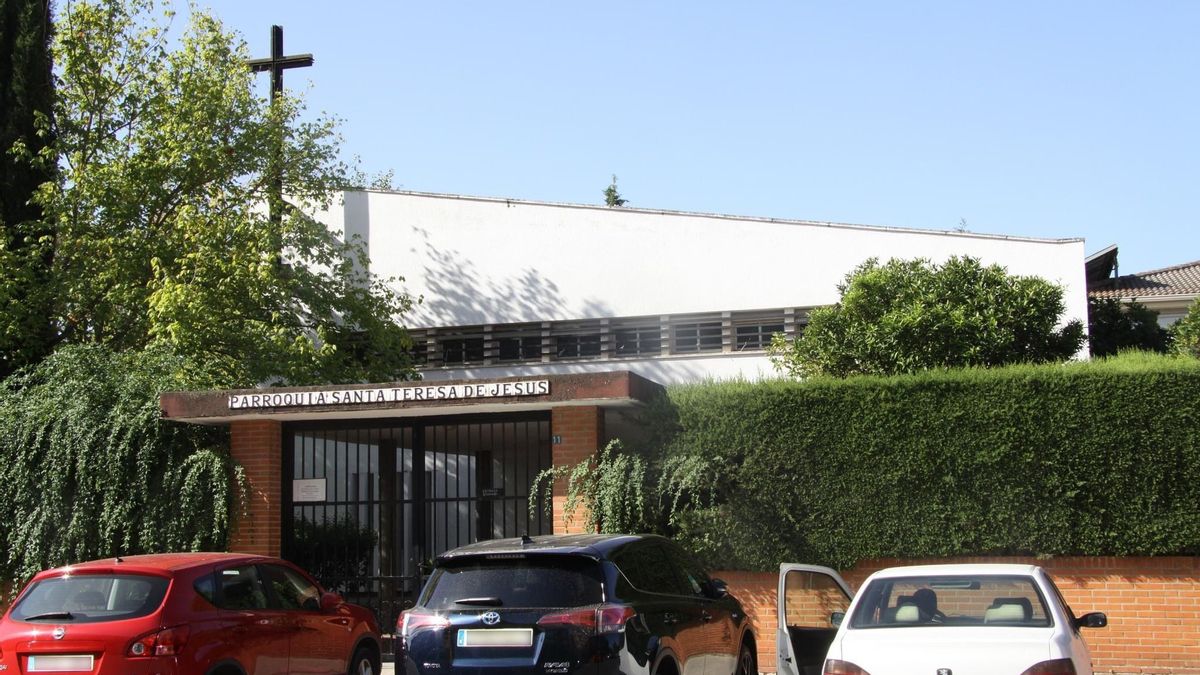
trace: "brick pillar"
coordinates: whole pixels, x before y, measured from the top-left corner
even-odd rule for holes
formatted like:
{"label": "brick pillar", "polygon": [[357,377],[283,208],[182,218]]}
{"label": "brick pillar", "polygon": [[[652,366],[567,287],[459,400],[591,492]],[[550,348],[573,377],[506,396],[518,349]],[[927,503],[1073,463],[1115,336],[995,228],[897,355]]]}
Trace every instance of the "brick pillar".
{"label": "brick pillar", "polygon": [[[574,466],[597,452],[604,437],[604,410],[596,406],[573,406],[552,408],[551,434],[561,441],[552,447],[552,462],[554,466]],[[582,508],[577,508],[570,521],[566,520],[563,510],[565,505],[567,492],[567,479],[560,479],[553,487],[553,534],[585,533],[586,514]]]}
{"label": "brick pillar", "polygon": [[250,420],[231,422],[231,456],[244,470],[247,481],[247,503],[238,505],[232,530],[230,550],[240,552],[279,557],[281,548],[281,531],[282,439],[280,422],[271,420]]}

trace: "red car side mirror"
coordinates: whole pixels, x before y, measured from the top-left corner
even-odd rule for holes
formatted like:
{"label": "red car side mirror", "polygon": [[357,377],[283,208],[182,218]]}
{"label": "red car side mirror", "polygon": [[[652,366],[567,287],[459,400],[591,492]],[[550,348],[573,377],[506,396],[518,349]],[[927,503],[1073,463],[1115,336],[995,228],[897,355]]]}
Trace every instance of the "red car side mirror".
{"label": "red car side mirror", "polygon": [[320,601],[320,609],[324,612],[332,611],[338,607],[344,602],[342,598],[339,594],[332,592],[326,592],[322,594]]}

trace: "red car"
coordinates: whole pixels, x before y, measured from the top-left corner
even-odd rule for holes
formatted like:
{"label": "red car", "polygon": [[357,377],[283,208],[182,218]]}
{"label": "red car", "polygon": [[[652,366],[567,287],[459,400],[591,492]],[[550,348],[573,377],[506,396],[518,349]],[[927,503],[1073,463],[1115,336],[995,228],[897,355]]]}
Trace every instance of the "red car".
{"label": "red car", "polygon": [[380,672],[380,630],[370,611],[344,602],[337,594],[325,592],[310,576],[286,561],[268,557],[221,553],[171,553],[100,560],[43,571],[34,577],[0,621],[0,675],[48,672],[105,675],[277,675],[291,673],[334,675],[375,675]]}

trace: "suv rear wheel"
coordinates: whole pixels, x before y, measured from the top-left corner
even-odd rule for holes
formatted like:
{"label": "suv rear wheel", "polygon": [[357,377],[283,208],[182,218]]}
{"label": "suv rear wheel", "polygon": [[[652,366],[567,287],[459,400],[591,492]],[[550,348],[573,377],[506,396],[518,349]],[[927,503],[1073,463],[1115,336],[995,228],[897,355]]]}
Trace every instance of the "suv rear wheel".
{"label": "suv rear wheel", "polygon": [[748,645],[743,644],[741,648],[736,670],[734,675],[756,675],[757,671],[754,654],[751,651]]}

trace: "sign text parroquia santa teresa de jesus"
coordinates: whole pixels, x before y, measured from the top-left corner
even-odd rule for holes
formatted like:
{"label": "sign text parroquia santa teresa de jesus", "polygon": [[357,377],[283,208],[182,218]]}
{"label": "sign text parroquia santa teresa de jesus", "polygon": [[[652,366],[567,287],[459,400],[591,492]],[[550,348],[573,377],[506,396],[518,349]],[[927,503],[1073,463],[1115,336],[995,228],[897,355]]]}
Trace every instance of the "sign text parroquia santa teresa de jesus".
{"label": "sign text parroquia santa teresa de jesus", "polygon": [[304,406],[379,404],[403,402],[449,400],[502,397],[548,395],[550,390],[549,380],[524,380],[509,382],[492,382],[477,384],[449,384],[405,386],[363,389],[331,389],[311,391],[283,392],[268,392],[244,394],[230,394],[229,399],[229,409],[270,408]]}

